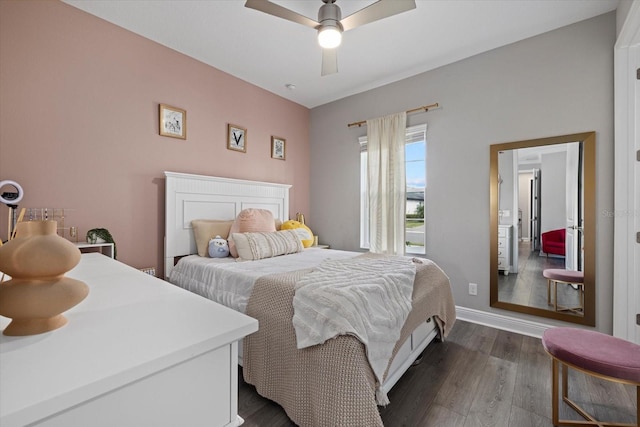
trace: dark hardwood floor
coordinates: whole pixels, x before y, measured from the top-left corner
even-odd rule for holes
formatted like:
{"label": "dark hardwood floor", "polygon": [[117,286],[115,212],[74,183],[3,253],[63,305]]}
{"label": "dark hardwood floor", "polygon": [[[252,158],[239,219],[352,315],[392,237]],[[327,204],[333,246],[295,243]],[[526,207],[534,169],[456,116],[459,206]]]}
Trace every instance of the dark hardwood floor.
{"label": "dark hardwood floor", "polygon": [[[551,362],[538,339],[458,320],[446,341],[433,343],[425,351],[421,364],[410,368],[389,393],[390,405],[379,409],[385,426],[433,426],[442,427],[499,426],[525,427],[530,426],[551,426]],[[603,421],[635,422],[635,388],[594,378],[571,370],[569,380],[570,397]],[[253,387],[245,383],[240,372],[239,397],[239,413],[245,420],[245,427],[264,426],[294,426],[280,406],[258,395]],[[563,418],[582,420],[564,404],[560,414]]]}
{"label": "dark hardwood floor", "polygon": [[[540,256],[539,251],[531,251],[531,242],[519,242],[518,269],[518,274],[498,275],[499,300],[553,311],[555,307],[548,305],[547,294],[547,281],[542,274],[544,269],[553,268],[565,268],[564,258]],[[558,284],[558,305],[566,307],[579,307],[580,295],[579,291],[566,284]]]}

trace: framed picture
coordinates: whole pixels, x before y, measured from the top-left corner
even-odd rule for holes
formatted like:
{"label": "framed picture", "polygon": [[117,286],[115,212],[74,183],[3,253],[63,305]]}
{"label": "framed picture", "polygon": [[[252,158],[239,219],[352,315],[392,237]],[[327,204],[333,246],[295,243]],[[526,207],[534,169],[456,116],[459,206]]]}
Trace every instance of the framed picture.
{"label": "framed picture", "polygon": [[280,137],[272,136],[271,139],[271,157],[275,159],[285,160],[285,139]]}
{"label": "framed picture", "polygon": [[186,139],[186,111],[182,109],[163,104],[159,104],[159,135],[177,138]]}
{"label": "framed picture", "polygon": [[228,138],[227,147],[228,149],[237,151],[246,152],[247,134],[247,130],[239,126],[231,124],[228,124],[227,127]]}

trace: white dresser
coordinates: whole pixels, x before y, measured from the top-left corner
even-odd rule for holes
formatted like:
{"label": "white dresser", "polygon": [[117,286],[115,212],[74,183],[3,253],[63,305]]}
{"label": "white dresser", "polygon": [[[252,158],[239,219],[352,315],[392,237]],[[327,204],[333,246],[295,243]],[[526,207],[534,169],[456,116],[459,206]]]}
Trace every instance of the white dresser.
{"label": "white dresser", "polygon": [[509,225],[498,225],[498,270],[503,272],[506,275],[508,275],[511,269],[512,233],[513,226]]}
{"label": "white dresser", "polygon": [[[69,321],[63,328],[43,334],[21,337],[0,336],[0,426],[5,427],[30,425],[39,426],[91,427],[202,426],[237,426],[243,422],[237,414],[237,341],[259,329],[256,320],[165,282],[100,254],[83,254],[80,264],[66,275],[84,281],[91,290],[85,300],[65,313]],[[0,316],[0,329],[6,327],[10,320]]]}

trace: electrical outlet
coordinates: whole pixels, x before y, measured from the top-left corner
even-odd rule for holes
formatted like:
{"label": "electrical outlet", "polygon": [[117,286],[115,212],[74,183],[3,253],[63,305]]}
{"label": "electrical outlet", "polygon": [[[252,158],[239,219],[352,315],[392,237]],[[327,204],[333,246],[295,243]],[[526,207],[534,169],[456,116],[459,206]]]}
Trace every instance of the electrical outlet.
{"label": "electrical outlet", "polygon": [[475,283],[469,283],[469,295],[473,295],[476,296],[477,294],[477,284]]}

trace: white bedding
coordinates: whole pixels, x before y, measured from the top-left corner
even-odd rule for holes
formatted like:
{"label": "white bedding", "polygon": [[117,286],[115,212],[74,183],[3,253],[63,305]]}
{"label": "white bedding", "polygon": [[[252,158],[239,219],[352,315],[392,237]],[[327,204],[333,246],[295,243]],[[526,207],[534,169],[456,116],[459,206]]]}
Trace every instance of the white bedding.
{"label": "white bedding", "polygon": [[345,259],[361,255],[361,253],[317,248],[308,248],[299,253],[252,261],[237,261],[233,258],[210,258],[193,255],[182,258],[171,271],[169,277],[169,282],[240,312],[244,313],[256,279],[265,275],[311,268],[328,259]]}

